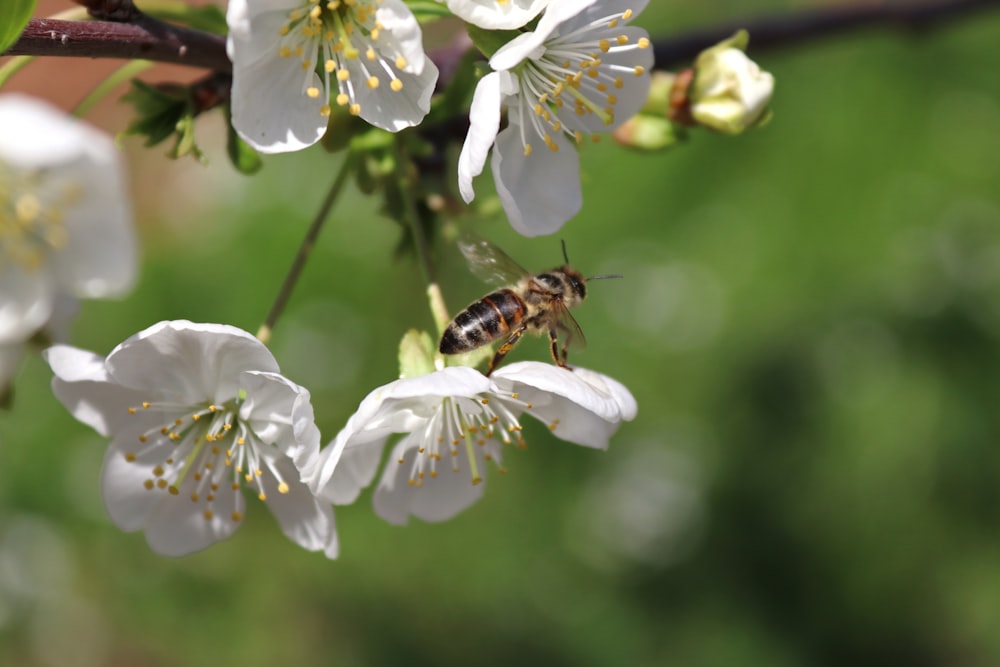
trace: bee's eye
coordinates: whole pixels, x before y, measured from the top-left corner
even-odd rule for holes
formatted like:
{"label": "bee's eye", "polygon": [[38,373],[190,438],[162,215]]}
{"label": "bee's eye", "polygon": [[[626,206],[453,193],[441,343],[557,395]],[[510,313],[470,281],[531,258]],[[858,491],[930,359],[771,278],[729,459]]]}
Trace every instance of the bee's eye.
{"label": "bee's eye", "polygon": [[584,283],[575,277],[571,277],[570,280],[572,286],[575,292],[579,295],[582,300],[586,295],[586,289]]}

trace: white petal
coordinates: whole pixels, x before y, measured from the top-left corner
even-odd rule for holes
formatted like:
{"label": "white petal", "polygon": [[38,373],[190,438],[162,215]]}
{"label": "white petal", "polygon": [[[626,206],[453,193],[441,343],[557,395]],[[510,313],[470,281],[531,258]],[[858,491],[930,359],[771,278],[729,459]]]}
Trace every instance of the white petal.
{"label": "white petal", "polygon": [[[414,73],[422,72],[427,61],[423,47],[422,34],[419,23],[410,8],[401,0],[381,0],[376,13],[376,21],[381,27],[379,41],[373,45],[383,44],[382,49],[388,52],[398,50],[403,55],[407,62],[406,71]],[[387,50],[386,46],[392,47]]]}
{"label": "white petal", "polygon": [[[257,151],[267,154],[301,150],[318,142],[326,130],[328,119],[321,114],[321,107],[328,102],[321,93],[317,98],[311,98],[304,92],[310,85],[322,89],[322,82],[315,73],[304,74],[298,59],[280,57],[275,46],[272,57],[253,64],[244,65],[242,60],[234,60],[232,92],[232,123],[239,136]],[[236,54],[241,54],[237,41]]]}
{"label": "white petal", "polygon": [[315,453],[319,448],[319,432],[313,421],[313,414],[308,391],[277,373],[247,371],[242,374],[240,385],[245,390],[247,398],[241,407],[240,417],[262,441],[274,446],[284,454],[292,458],[310,449]]}
{"label": "white petal", "polygon": [[[152,477],[151,472],[152,465],[140,465],[136,462],[128,462],[125,458],[125,453],[131,442],[123,443],[116,441],[109,446],[105,453],[101,474],[101,489],[105,507],[113,522],[124,531],[131,532],[145,528],[157,505],[163,498],[164,492],[157,490],[147,490],[144,486],[144,482]],[[198,507],[188,499],[183,498],[193,510]]]}
{"label": "white petal", "polygon": [[290,479],[298,477],[298,471],[288,460],[276,462],[279,471],[288,483],[288,492],[284,493],[268,491],[266,503],[278,521],[283,533],[295,543],[310,551],[323,551],[328,558],[336,558],[338,554],[338,543],[332,508],[318,501],[305,485],[300,482],[291,483]]}
{"label": "white petal", "polygon": [[[375,513],[389,523],[400,525],[407,523],[410,514],[429,522],[445,521],[458,514],[482,496],[484,483],[473,484],[467,458],[464,454],[442,462],[436,477],[425,476],[422,486],[410,485],[410,471],[415,457],[421,455],[418,451],[420,444],[419,437],[408,437],[398,443],[394,448],[373,498]],[[474,450],[480,475],[485,474],[483,448],[476,446]],[[398,462],[403,456],[403,463]]]}
{"label": "white petal", "polygon": [[4,128],[0,135],[0,160],[9,167],[27,170],[40,169],[78,160],[84,152],[87,140],[92,135],[84,125],[64,112],[43,101],[21,94],[0,94],[0,127]]}
{"label": "white petal", "polygon": [[501,100],[500,73],[493,72],[486,75],[479,81],[475,89],[470,109],[470,127],[458,160],[458,182],[461,195],[466,203],[470,203],[475,197],[471,180],[482,172],[490,149],[497,137],[501,118]]}
{"label": "white petal", "polygon": [[211,400],[222,402],[235,397],[239,389],[240,374],[245,370],[278,371],[277,364],[269,350],[261,342],[245,331],[228,325],[194,323],[183,320],[161,322],[133,336],[115,348],[107,357],[108,370],[113,379],[126,387],[150,392],[154,395],[167,394],[191,403]]}
{"label": "white petal", "polygon": [[[76,419],[93,428],[102,435],[109,436],[118,431],[126,428],[130,420],[134,426],[138,421],[137,417],[128,413],[128,407],[137,405],[141,400],[133,391],[122,387],[113,382],[107,372],[104,358],[91,352],[65,345],[54,345],[41,353],[55,375],[52,381],[52,390],[56,397]],[[143,429],[140,423],[133,428]]]}
{"label": "white petal", "polygon": [[420,427],[433,413],[442,397],[455,396],[472,397],[491,390],[492,384],[484,375],[469,367],[448,367],[441,371],[422,376],[397,380],[374,390],[362,401],[357,410],[333,441],[322,450],[316,463],[302,476],[313,492],[336,504],[348,504],[354,501],[362,489],[370,484],[375,475],[385,442],[391,433],[410,432]]}
{"label": "white petal", "polygon": [[54,293],[54,282],[44,266],[35,271],[26,272],[12,263],[8,263],[0,269],[0,285],[4,286],[0,299],[0,344],[22,343],[44,325],[52,312]]}
{"label": "white petal", "polygon": [[634,419],[637,405],[628,390],[615,380],[586,369],[566,370],[553,365],[536,362],[519,362],[501,368],[492,376],[502,393],[517,393],[520,399],[533,405],[526,413],[546,423],[557,437],[577,444],[603,449],[607,448],[611,435],[617,430],[621,421]]}
{"label": "white petal", "polygon": [[596,0],[553,0],[548,6],[538,23],[534,31],[521,34],[496,51],[489,61],[490,66],[495,70],[511,69],[526,58],[532,57],[534,52],[538,49],[561,24],[569,20],[594,4]]}
{"label": "white petal", "polygon": [[493,30],[503,30],[519,28],[525,25],[536,16],[549,4],[549,0],[447,0],[447,5],[450,11],[467,22],[482,28]]}
{"label": "white petal", "polygon": [[190,501],[186,485],[182,485],[180,493],[175,496],[159,492],[160,501],[154,508],[145,529],[147,543],[154,552],[167,556],[183,556],[206,548],[232,535],[242,522],[234,520],[234,514],[245,515],[245,501],[242,492],[227,489],[216,496],[212,506],[210,518],[206,518],[204,505]]}
{"label": "white petal", "polygon": [[498,134],[494,149],[492,168],[497,191],[510,223],[517,231],[526,236],[538,236],[556,232],[579,211],[582,205],[582,194],[579,172],[579,157],[575,148],[560,135],[554,139],[561,148],[555,153],[539,140],[531,155],[524,156],[518,126],[513,124]]}
{"label": "white petal", "polygon": [[[559,118],[568,129],[591,133],[608,132],[615,129],[637,113],[647,101],[652,79],[649,74],[653,67],[653,51],[650,47],[645,49],[633,48],[619,51],[614,49],[601,55],[602,62],[601,71],[606,72],[613,67],[625,70],[633,70],[640,66],[645,73],[638,77],[633,73],[619,73],[623,87],[612,89],[618,101],[613,106],[615,119],[607,125],[602,118],[595,114],[578,115],[568,106],[560,111]],[[606,106],[607,92],[595,90],[598,80],[585,77],[581,84],[581,93],[598,103],[600,107]],[[613,35],[627,35],[630,44],[635,44],[642,38],[648,38],[648,33],[643,29],[635,27],[616,28]]]}
{"label": "white petal", "polygon": [[[372,483],[381,460],[387,435],[365,434],[352,440],[347,447],[341,447],[333,465],[327,465],[320,480],[325,477],[326,481],[317,491],[318,496],[336,505],[346,505],[355,502],[361,491]],[[327,454],[326,462],[333,460],[331,455],[338,451],[338,443],[336,440],[321,452],[321,460]]]}
{"label": "white petal", "polygon": [[353,64],[349,65],[352,75],[352,80],[356,82],[356,101],[360,106],[360,117],[376,127],[394,132],[419,124],[429,111],[431,99],[438,76],[438,68],[427,58],[420,73],[399,72],[399,78],[403,85],[400,91],[393,91],[390,86],[390,79],[384,70],[379,72],[380,85],[373,89],[364,84],[366,78],[357,71]]}

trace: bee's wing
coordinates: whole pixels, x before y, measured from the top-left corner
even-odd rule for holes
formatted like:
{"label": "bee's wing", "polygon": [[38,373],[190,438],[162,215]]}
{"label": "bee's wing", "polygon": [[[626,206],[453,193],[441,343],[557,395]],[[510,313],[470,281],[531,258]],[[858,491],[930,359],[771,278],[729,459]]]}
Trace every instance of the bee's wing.
{"label": "bee's wing", "polygon": [[513,284],[529,273],[519,265],[502,250],[487,240],[475,238],[464,238],[458,242],[459,249],[465,257],[473,274],[490,285],[498,287]]}
{"label": "bee's wing", "polygon": [[568,308],[560,302],[556,307],[558,310],[558,327],[566,336],[563,340],[563,345],[573,348],[577,350],[583,350],[586,346],[586,340],[582,330]]}

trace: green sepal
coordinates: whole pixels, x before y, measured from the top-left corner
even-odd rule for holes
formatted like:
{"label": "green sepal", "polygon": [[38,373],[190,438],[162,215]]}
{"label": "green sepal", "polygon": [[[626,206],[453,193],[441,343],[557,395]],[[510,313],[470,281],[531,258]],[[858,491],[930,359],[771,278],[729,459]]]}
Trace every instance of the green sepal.
{"label": "green sepal", "polygon": [[255,173],[261,169],[263,165],[262,159],[258,153],[239,137],[231,122],[231,112],[230,105],[226,104],[226,111],[228,120],[227,127],[227,143],[226,148],[228,157],[233,165],[239,172],[249,175]]}
{"label": "green sepal", "polygon": [[400,343],[398,356],[400,372],[400,378],[409,378],[427,375],[435,371],[434,360],[436,349],[433,339],[427,332],[410,329],[403,337]]}
{"label": "green sepal", "polygon": [[521,34],[523,33],[518,30],[486,30],[470,24],[466,26],[468,34],[473,43],[480,52],[488,58],[492,57],[500,48]]}
{"label": "green sepal", "polygon": [[0,55],[10,48],[18,39],[24,30],[36,7],[36,0],[4,0],[0,5]]}

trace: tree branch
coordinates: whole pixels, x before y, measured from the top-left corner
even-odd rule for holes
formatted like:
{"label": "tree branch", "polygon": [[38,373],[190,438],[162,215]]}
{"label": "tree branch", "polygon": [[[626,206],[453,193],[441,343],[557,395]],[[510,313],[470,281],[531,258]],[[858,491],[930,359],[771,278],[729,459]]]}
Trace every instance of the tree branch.
{"label": "tree branch", "polygon": [[231,72],[231,64],[226,54],[224,38],[207,33],[166,23],[142,14],[129,23],[105,21],[69,21],[32,18],[18,41],[3,55],[22,55],[132,59],[136,58],[201,67],[225,73]]}
{"label": "tree branch", "polygon": [[654,57],[657,68],[685,66],[704,49],[725,39],[740,29],[746,29],[750,35],[751,48],[755,54],[763,50],[795,45],[811,40],[838,34],[861,28],[877,27],[919,31],[942,27],[944,23],[965,17],[977,10],[1000,9],[998,0],[923,0],[919,2],[863,4],[845,7],[824,7],[733,21],[654,40]]}
{"label": "tree branch", "polygon": [[[225,40],[221,37],[160,21],[137,11],[129,0],[77,0],[89,8],[93,16],[111,21],[62,21],[50,19],[32,19],[19,40],[3,55],[25,55],[130,59],[137,58],[202,67],[225,73],[231,72],[231,65],[225,53]],[[1000,7],[998,0],[921,0],[916,2],[813,9],[734,21],[654,40],[655,66],[665,68],[688,64],[701,50],[722,40],[742,27],[750,31],[754,53],[861,28],[874,27],[925,30],[968,15],[977,10]],[[448,54],[431,54],[437,62],[456,56]]]}

